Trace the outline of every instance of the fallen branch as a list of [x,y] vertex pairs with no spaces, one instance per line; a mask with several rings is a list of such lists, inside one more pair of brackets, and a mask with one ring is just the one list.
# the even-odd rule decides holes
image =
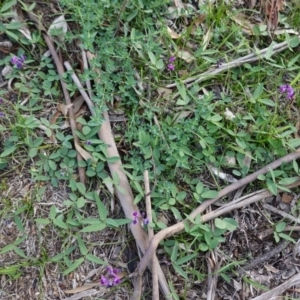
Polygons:
[[265,293],[259,296],[252,299],[253,300],[268,300],[277,298],[277,296],[282,295],[284,291],[295,285],[299,285],[300,283],[300,274],[297,274],[292,277],[284,283],[278,286],[272,290]]
[[282,216],[282,217],[290,220],[294,222],[299,224],[300,222],[300,218],[296,218],[283,211],[279,210],[276,208],[268,204],[264,204],[263,207],[268,210],[272,212]]
[[[144,173],[145,197],[146,203],[146,210],[148,222],[151,224],[152,222],[152,213],[151,198],[150,194],[151,192],[150,190],[149,175],[147,170],[145,170]],[[151,262],[152,280],[152,299],[155,300],[159,300],[159,290],[158,281],[157,270],[157,266],[154,261]],[[148,241],[149,241],[153,238],[154,234],[154,232],[153,228],[149,226],[148,229]],[[155,260],[155,257],[152,259]]]
[[[123,170],[121,159],[120,158],[117,162],[108,164],[111,174],[117,174],[120,180],[119,185],[123,191],[121,193],[117,188],[115,191],[126,217],[132,220],[133,216],[133,213],[139,211],[138,207],[133,202],[134,198],[132,192],[128,179]],[[103,114],[104,120],[98,133],[99,137],[107,146],[108,157],[119,157],[118,149],[117,149],[112,132],[109,119],[108,112],[104,110]],[[144,254],[148,246],[148,241],[147,234],[140,225],[131,223],[129,226],[134,237],[142,253]],[[95,115],[94,105],[82,86],[80,82],[69,63],[65,62],[65,66],[68,71],[72,71],[71,77],[76,85],[87,104],[90,110],[92,115]],[[161,289],[167,299],[174,299],[170,293],[168,285],[163,272],[156,258],[153,262],[155,265]],[[87,55],[89,62],[94,58],[94,55],[88,52]],[[98,73],[98,69],[93,71]],[[134,299],[138,300],[138,298]]]
[[[232,61],[228,63],[222,63],[218,68],[217,66],[213,69],[208,70],[208,71],[192,77],[183,80],[183,83],[186,84],[191,83],[187,86],[191,86],[193,84],[201,82],[227,70],[243,65],[243,64],[257,61],[261,59],[265,59],[272,55],[276,53],[281,52],[288,48],[289,46],[288,42],[283,42],[273,46],[272,50],[271,55],[269,54],[271,45],[268,47],[261,50],[257,49],[256,52]],[[166,86],[166,88],[171,88],[176,86],[176,83],[173,83]],[[299,37],[300,35],[295,35]]]
[[[76,124],[73,106],[71,100],[65,81],[63,80],[64,68],[62,63],[60,59],[57,54],[52,41],[48,35],[45,28],[43,26],[35,15],[28,11],[29,18],[34,22],[36,27],[41,31],[45,41],[51,54],[57,69],[60,79],[60,81],[64,96],[67,107],[68,107],[69,121],[72,133],[74,140],[75,146],[80,144],[79,139],[75,131],[76,129]],[[79,177],[81,182],[85,184],[86,180],[85,168],[82,167],[78,167]],[[82,161],[83,159],[78,150],[76,148],[77,152],[77,158],[78,162]]]
[[[211,205],[218,200],[223,197],[243,186],[252,182],[260,175],[265,174],[271,170],[278,168],[283,163],[287,163],[292,161],[300,157],[300,151],[296,151],[274,161],[261,169],[230,185],[221,190],[216,198],[209,200],[205,201],[200,205],[189,215],[189,219],[195,219],[195,217],[203,212],[207,207]],[[184,229],[184,225],[187,219],[160,231],[153,237],[147,250],[136,271],[138,276],[142,276],[149,262],[153,256],[156,250],[158,245],[162,240],[166,238],[174,235],[180,232]],[[202,216],[201,220],[204,222],[208,221],[208,219],[204,219]]]

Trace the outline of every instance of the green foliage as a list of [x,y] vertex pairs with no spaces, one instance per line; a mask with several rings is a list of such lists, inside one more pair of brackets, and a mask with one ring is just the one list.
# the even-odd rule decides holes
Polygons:
[[[216,67],[219,60],[228,61],[257,50],[252,45],[262,48],[267,45],[264,37],[267,33],[264,26],[254,28],[254,36],[245,37],[241,28],[230,19],[230,5],[223,2],[219,5],[203,4],[199,10],[206,16],[205,25],[194,28],[193,22],[182,28],[181,24],[197,16],[191,8],[168,12],[169,1],[60,0],[69,22],[78,24],[66,37],[66,45],[60,44],[60,49],[66,49],[75,39],[80,41],[83,48],[97,54],[90,67],[80,77],[83,83],[88,79],[97,82],[94,87],[95,118],[81,117],[75,120],[82,125],[82,130],[75,130],[82,147],[91,157],[78,162],[73,139],[68,130],[61,130],[63,117],[59,117],[54,124],[39,114],[48,103],[55,107],[60,96],[60,79],[51,58],[26,52],[26,67],[21,70],[14,68],[8,78],[15,81],[14,87],[19,99],[28,96],[28,103],[9,103],[5,121],[0,126],[0,134],[8,136],[0,147],[0,170],[8,168],[10,160],[17,157],[23,163],[32,162],[29,169],[33,181],[41,184],[47,180],[55,189],[61,184],[67,185],[70,189],[60,208],[54,204],[50,207],[47,216],[35,218],[36,225],[48,229],[54,227],[62,239],[70,235],[73,239],[72,245],[67,240],[60,253],[51,258],[45,257],[40,265],[49,262],[59,263],[65,276],[76,269],[86,260],[103,266],[107,263],[92,254],[92,246],[84,240],[85,234],[112,228],[117,229],[133,220],[110,218],[105,195],[111,196],[115,190],[124,193],[119,184],[121,180],[117,174],[108,175],[106,164],[117,162],[119,157],[108,158],[107,147],[97,136],[102,121],[102,112],[107,109],[116,110],[114,104],[118,99],[118,108],[125,113],[127,120],[123,127],[115,124],[114,133],[122,134],[121,145],[124,168],[133,190],[136,204],[143,205],[144,193],[143,170],[149,170],[153,211],[153,227],[155,231],[167,227],[158,214],[166,213],[172,222],[181,221],[202,202],[217,197],[219,191],[226,183],[210,174],[208,166],[228,170],[238,179],[299,147],[299,139],[295,137],[297,116],[295,117],[292,106],[278,94],[278,87],[284,82],[287,72],[293,87],[298,82],[299,54],[295,52],[271,56],[274,43],[270,46],[266,60],[231,69],[227,72],[188,86],[182,81]],[[236,229],[238,223],[232,218],[216,218],[213,226],[202,223],[199,215],[195,220],[185,220],[185,232],[173,240],[165,240],[163,245],[176,272],[187,280],[191,276],[203,281],[204,275],[194,268],[198,253],[216,249],[225,239],[225,234]],[[39,31],[33,31],[30,42],[20,33],[21,23],[8,21],[14,15],[13,8],[18,2],[25,11],[33,11],[35,3],[28,5],[20,1],[4,1],[0,11],[0,30],[10,38],[25,47],[32,44],[43,50]],[[296,181],[299,169],[296,161],[291,165],[283,164],[280,168],[260,177],[257,184],[268,188],[275,196],[280,190],[289,191],[286,186]],[[21,234],[25,231],[21,216],[26,213],[33,218],[32,210],[34,201],[40,202],[46,188],[39,185],[28,204],[18,204],[14,212],[9,212]],[[0,255],[12,251],[25,260],[29,259],[18,245],[24,241],[20,238],[0,250]],[[171,39],[165,21],[172,13],[174,22],[182,31],[179,39]],[[286,224],[282,222],[276,225],[274,234],[276,242],[281,238],[292,241],[291,237],[283,233]],[[15,278],[20,276],[21,264],[0,270],[0,274],[8,274]],[[72,97],[78,91],[67,72],[62,76]],[[79,167],[84,167],[88,180],[86,187],[74,177]],[[287,40],[291,49],[298,46],[299,38],[287,35],[278,38]],[[84,211],[90,203],[97,208],[97,217],[87,217]],[[191,63],[181,58],[178,52],[186,48],[193,57]],[[176,57],[175,72],[168,72],[166,67],[171,56]],[[299,8],[289,18],[292,23],[298,23]],[[172,84],[175,88],[161,93],[160,87]],[[247,154],[252,158],[252,166],[246,166],[244,160]],[[95,185],[105,191],[101,197],[93,190]],[[9,199],[5,199],[6,212],[13,206]],[[236,116],[232,119],[226,118],[226,108]],[[3,67],[10,62],[8,57],[0,62]],[[219,272],[224,279],[228,279],[224,269]],[[174,298],[178,298],[175,289],[171,287]],[[6,183],[1,181],[1,189],[6,189]],[[231,165],[227,158],[232,158],[235,162]],[[203,28],[210,28],[208,36]],[[288,20],[283,19],[284,23],[288,29]],[[96,67],[100,70],[100,74],[93,71]],[[24,54],[24,50],[19,50],[18,55]]]

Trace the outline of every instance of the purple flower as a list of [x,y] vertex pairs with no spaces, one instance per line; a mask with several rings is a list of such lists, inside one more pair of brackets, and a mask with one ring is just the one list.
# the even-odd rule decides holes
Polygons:
[[91,145],[91,141],[89,140],[87,140],[86,143],[87,145]]
[[105,276],[103,275],[101,276],[100,283],[105,286],[107,287],[111,287],[119,284],[121,280],[120,276],[118,275],[121,271],[120,269],[116,269],[111,267],[107,267],[107,272]]
[[279,87],[279,92],[282,93],[286,94],[288,100],[289,99],[293,99],[295,94],[295,92],[291,85],[285,84],[287,85],[283,85]]
[[172,56],[169,58],[169,62],[172,63],[174,62],[176,58],[174,57],[176,56]]
[[175,66],[174,62],[176,58],[173,56],[172,55],[169,59],[169,64],[167,66],[167,70],[169,71],[173,71],[175,70]]
[[0,112],[0,117],[5,117],[5,113],[4,112]]
[[138,212],[134,212],[133,215],[133,221],[132,221],[135,226],[141,219],[142,223],[142,224],[146,225],[149,224],[149,220],[147,218],[146,212],[142,212],[139,214]]
[[26,59],[26,56],[25,55],[21,55],[20,57],[15,56],[11,58],[11,63],[14,65],[16,65],[18,69],[21,69],[23,66]]
[[1,97],[0,99],[0,104],[4,103],[3,102],[3,99]]

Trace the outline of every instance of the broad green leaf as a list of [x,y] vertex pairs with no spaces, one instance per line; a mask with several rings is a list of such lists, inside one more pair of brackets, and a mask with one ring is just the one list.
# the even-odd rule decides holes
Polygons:
[[108,218],[107,220],[106,218],[106,224],[108,225],[116,228],[119,227],[118,223],[113,219]]
[[188,256],[183,257],[176,261],[176,263],[178,266],[189,261],[198,255],[196,254],[198,253],[193,253],[195,254],[186,255]]
[[37,218],[36,220],[35,218],[35,222],[39,224],[48,225],[50,222],[50,220],[48,219]]
[[217,197],[218,196],[218,192],[213,190],[210,190],[203,192],[201,195],[202,198],[208,199],[212,199]]
[[0,155],[0,157],[5,157],[12,153],[16,150],[16,146],[12,146],[8,148],[3,151]]
[[264,291],[268,291],[269,289],[267,287],[262,285],[255,281],[250,279],[245,276],[241,278],[243,279],[243,280],[251,285],[253,285],[255,287]]
[[225,229],[227,224],[226,223],[226,222],[219,218],[216,218],[214,222],[216,227],[220,228],[221,229]]
[[263,84],[259,84],[256,88],[253,95],[255,99],[257,99],[262,95],[263,91]]
[[208,245],[204,243],[200,243],[199,248],[200,251],[206,252],[208,249]]
[[152,65],[156,65],[156,58],[152,51],[148,51],[148,55],[150,59]]
[[64,229],[68,229],[68,228],[67,224],[60,219],[54,219],[53,222],[55,225],[59,227]]
[[290,177],[292,178],[287,178],[281,179],[278,183],[281,185],[289,185],[299,180],[299,177]]
[[86,188],[84,184],[80,182],[77,182],[76,184],[78,189],[80,193],[84,196],[86,192]]
[[110,157],[106,159],[108,163],[112,164],[115,163],[120,160],[120,157],[118,156],[113,156],[115,157]]
[[296,244],[296,242],[293,238],[286,234],[282,233],[278,233],[279,236],[284,239],[288,241],[291,241],[292,243]]
[[52,221],[55,217],[57,213],[56,210],[56,206],[54,205],[52,205],[50,209],[49,216],[49,217]]
[[226,228],[228,231],[232,231],[234,230],[238,227],[238,223],[235,219],[231,218],[225,218],[222,220],[226,222]]
[[1,249],[0,254],[3,254],[14,249],[15,245],[14,244],[10,244],[6,246],[5,246]]
[[85,245],[83,241],[78,234],[77,236],[76,236],[80,252],[84,257],[88,252],[88,250]]
[[14,218],[14,220],[18,229],[21,231],[19,232],[24,232],[25,230],[20,218],[17,214]]
[[38,149],[36,148],[32,148],[30,149],[28,154],[30,158],[32,158],[36,156],[38,151]]
[[73,246],[67,249],[63,252],[51,258],[50,261],[55,262],[57,262],[61,260],[64,256],[69,255],[72,251],[76,249],[76,246]]
[[285,222],[281,222],[277,224],[276,227],[276,232],[281,232],[285,229],[286,225],[286,223]]
[[172,265],[176,272],[187,280],[188,280],[188,276],[187,275],[180,266],[179,266],[175,263],[172,264]]
[[103,230],[105,227],[106,229],[106,224],[102,223],[103,224],[92,225],[85,227],[81,230],[79,231],[82,232],[95,232]]
[[202,191],[203,193],[203,188],[204,188],[203,184],[201,181],[197,183],[199,184],[196,185],[196,190],[197,194],[201,195]]
[[259,99],[258,101],[263,104],[267,105],[268,106],[275,107],[276,105],[276,103],[270,99]]
[[94,225],[99,224],[103,224],[103,221],[99,220],[101,219],[95,218],[85,218],[87,219],[82,219],[81,223],[85,225],[86,224]]
[[178,254],[178,244],[179,243],[175,242],[175,246],[174,244],[171,256],[171,261],[174,263],[176,261]]
[[86,257],[86,259],[97,264],[103,265],[107,265],[107,262],[106,262],[91,254],[87,254]]
[[12,22],[10,23],[9,23],[5,25],[6,27],[6,29],[11,30],[16,30],[21,28],[22,27],[22,23],[18,22]]
[[94,192],[95,199],[97,206],[99,216],[102,221],[105,221],[107,217],[107,215],[108,213],[106,208],[102,201],[100,199],[98,194],[96,193],[98,192]]
[[18,247],[14,247],[14,252],[18,255],[24,258],[28,258],[27,257],[23,251],[19,248]]
[[84,262],[84,258],[83,257],[78,259],[72,264],[72,265],[63,272],[64,277],[65,276],[70,273],[76,269]]
[[298,36],[294,36],[293,38],[289,40],[289,47],[294,48],[298,46],[300,42],[300,41]]
[[13,1],[9,1],[4,4],[3,5],[0,11],[1,13],[6,11],[16,4],[17,2],[17,0],[11,0]]
[[270,179],[267,179],[267,186],[269,190],[272,194],[277,195],[278,192],[276,184]]
[[78,207],[79,209],[85,206],[86,202],[87,201],[83,198],[85,197],[79,197],[76,202],[77,209]]

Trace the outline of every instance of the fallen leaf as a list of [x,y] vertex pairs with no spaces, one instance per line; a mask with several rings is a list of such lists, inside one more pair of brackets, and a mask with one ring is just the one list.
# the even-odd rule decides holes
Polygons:
[[212,27],[209,27],[203,39],[203,50],[205,50],[209,44],[209,42],[211,38],[212,34]]
[[279,10],[280,12],[283,8],[284,4],[282,0],[261,0],[261,7],[267,17],[267,24],[268,30],[272,30],[273,31],[277,28],[279,19]]
[[290,204],[293,199],[293,197],[285,193],[283,193],[281,198],[281,202],[288,204]]
[[273,274],[278,274],[279,272],[279,270],[272,266],[273,265],[265,264],[264,267],[270,272],[275,273]]
[[91,160],[93,161],[91,162],[95,162],[95,161],[91,154],[84,149],[75,141],[74,140],[76,150],[80,153],[80,154],[86,161],[90,159]]
[[172,122],[177,123],[182,119],[184,119],[188,117],[188,116],[194,112],[191,111],[181,111],[175,114],[173,119]]
[[197,60],[196,59],[189,51],[183,50],[179,50],[177,53],[177,55],[178,57],[183,59],[184,60],[188,63],[192,62],[193,60]]
[[69,294],[74,294],[87,290],[93,288],[91,287],[99,286],[99,282],[95,283],[93,283],[84,285],[80,287],[70,290],[65,290],[64,293]]
[[167,30],[170,35],[172,39],[176,39],[180,38],[180,34],[179,36],[175,31],[168,27],[167,26]]

